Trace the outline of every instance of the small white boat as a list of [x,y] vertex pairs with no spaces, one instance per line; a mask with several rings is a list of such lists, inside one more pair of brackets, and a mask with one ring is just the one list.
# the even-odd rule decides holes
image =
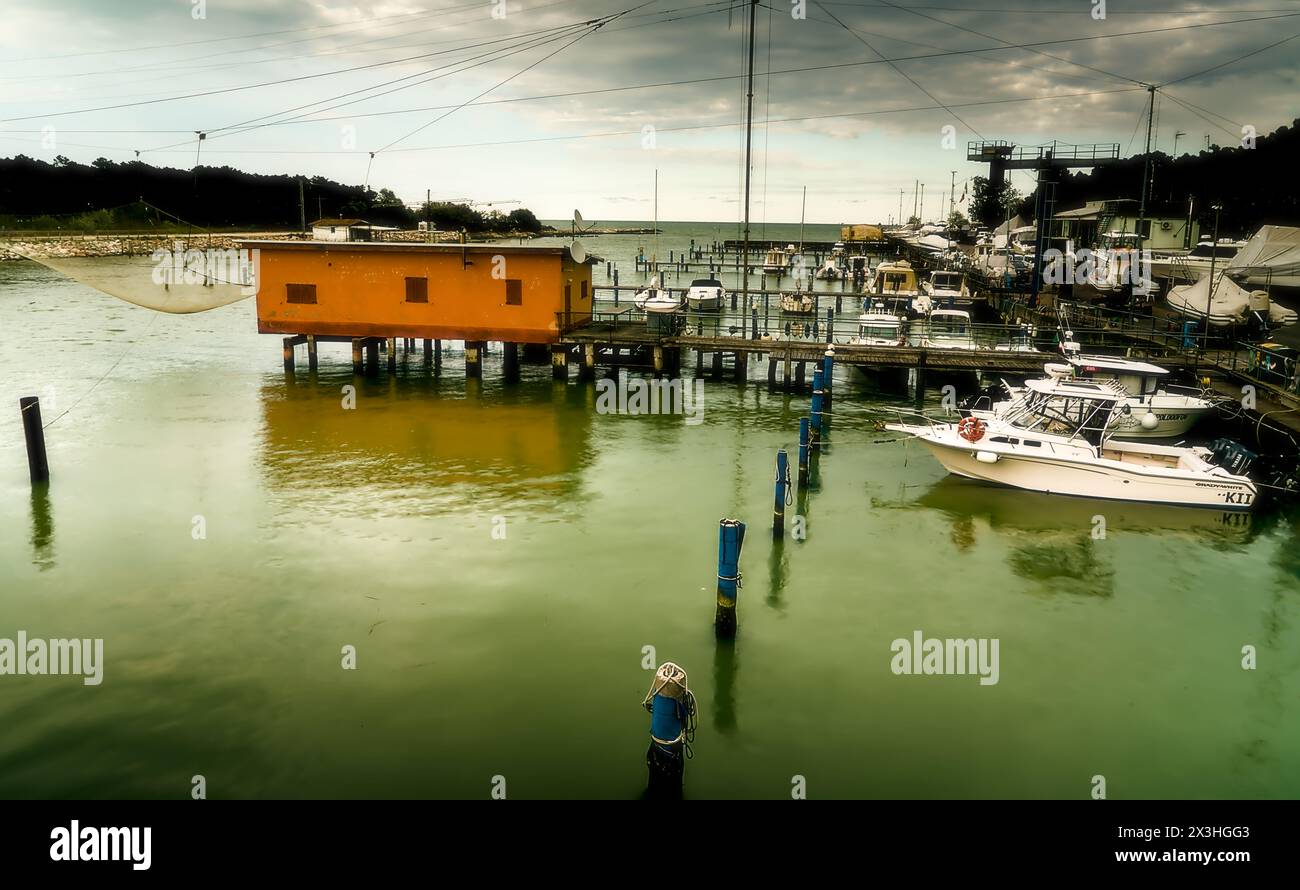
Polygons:
[[1152,278],[1186,282],[1192,282],[1210,273],[1212,267],[1217,271],[1226,269],[1242,248],[1246,246],[1246,242],[1221,239],[1217,242],[1201,241],[1191,251],[1153,254],[1150,265]]
[[969,311],[949,309],[932,309],[922,322],[913,326],[913,330],[909,334],[909,342],[914,346],[933,349],[955,349],[974,350],[978,348],[973,336]]
[[839,258],[833,255],[824,260],[822,267],[815,273],[815,277],[819,280],[830,281],[839,281],[843,280],[847,277],[847,273],[843,269],[839,267]]
[[788,271],[790,263],[790,252],[783,248],[774,246],[767,251],[765,257],[762,269],[765,274],[783,275]]
[[[1170,438],[1185,435],[1198,422],[1216,410],[1216,404],[1199,388],[1175,386],[1167,383],[1168,369],[1152,364],[1118,357],[1070,354],[1063,363],[1047,363],[1043,368],[1049,378],[1097,382],[1113,381],[1119,385],[1126,395],[1111,416],[1112,433],[1121,438]],[[1025,388],[1007,386],[1008,398],[973,408],[970,413],[982,419],[1005,415],[1025,392]]]
[[931,272],[927,279],[921,282],[922,291],[930,297],[933,305],[952,307],[958,305],[969,305],[971,301],[971,294],[966,277],[963,273],[956,271],[939,270]]
[[1050,378],[1028,381],[1025,392],[1008,414],[986,420],[969,415],[956,423],[922,422],[886,424],[886,428],[907,434],[921,441],[951,474],[1032,491],[1086,497],[1233,510],[1250,510],[1258,495],[1255,483],[1245,475],[1255,456],[1236,443],[1220,440],[1214,449],[1115,440],[1110,418],[1129,396],[1117,382]]
[[1293,324],[1297,319],[1296,312],[1271,301],[1267,292],[1260,290],[1247,291],[1235,282],[1226,271],[1214,274],[1215,283],[1212,289],[1210,276],[1206,275],[1191,284],[1172,287],[1165,299],[1169,306],[1184,315],[1199,320],[1207,318],[1210,327],[1226,327],[1248,323],[1252,315],[1265,326],[1275,327]]
[[873,346],[903,346],[906,342],[905,319],[898,314],[888,310],[883,302],[877,301],[859,316],[859,326],[857,334],[848,341],[850,345]]
[[671,291],[660,287],[657,275],[646,287],[639,290],[634,295],[633,302],[635,307],[649,314],[666,314],[679,311],[684,306],[684,299],[679,295],[673,295]]
[[726,295],[726,290],[719,280],[711,278],[693,280],[686,292],[686,302],[691,310],[700,311],[715,311],[722,308]]

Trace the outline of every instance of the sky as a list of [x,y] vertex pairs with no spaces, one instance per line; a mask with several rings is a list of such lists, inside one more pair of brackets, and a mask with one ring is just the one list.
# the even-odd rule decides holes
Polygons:
[[[588,221],[647,220],[653,217],[656,170],[660,220],[731,221],[741,215],[748,2],[740,0],[236,0],[0,0],[0,157],[134,160],[187,169],[197,162],[263,173],[298,173],[392,190],[405,201],[466,200],[508,211],[522,204],[544,219],[566,218],[579,208]],[[924,182],[924,218],[945,215],[954,178],[957,199],[984,166],[965,159],[970,141],[1007,140],[1019,145],[1117,143],[1124,156],[1145,148],[1149,83],[1157,86],[1152,145],[1165,153],[1239,144],[1244,126],[1262,135],[1300,116],[1300,0],[762,0],[755,11],[751,220],[796,223],[804,210],[809,223],[885,222],[912,214]],[[1016,173],[1012,183],[1023,192],[1032,190],[1032,174]]]

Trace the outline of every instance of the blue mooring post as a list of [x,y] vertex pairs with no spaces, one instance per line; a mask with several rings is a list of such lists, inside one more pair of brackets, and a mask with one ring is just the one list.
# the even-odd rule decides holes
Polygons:
[[817,453],[820,449],[823,421],[823,369],[819,366],[814,370],[811,409],[810,445],[813,453]]
[[787,451],[783,448],[778,450],[776,461],[775,496],[774,509],[773,532],[774,538],[779,539],[784,536],[784,516],[790,480]]
[[809,419],[801,416],[799,423],[798,472],[798,482],[801,490],[806,486],[808,479],[809,457]]
[[737,622],[736,615],[738,590],[741,585],[739,561],[746,525],[738,520],[722,519],[719,525],[719,545],[717,583],[717,606],[715,614],[715,632],[718,637],[729,638],[735,635]]
[[666,662],[658,668],[649,691],[643,701],[643,707],[651,713],[650,742],[646,757],[648,774],[647,797],[679,797],[681,792],[685,759],[694,735],[696,708],[693,694],[689,691],[687,673],[673,662]]
[[832,405],[833,381],[833,367],[834,347],[830,345],[825,352],[822,365],[823,369],[822,381],[823,385],[823,438],[829,433],[830,422],[834,413]]

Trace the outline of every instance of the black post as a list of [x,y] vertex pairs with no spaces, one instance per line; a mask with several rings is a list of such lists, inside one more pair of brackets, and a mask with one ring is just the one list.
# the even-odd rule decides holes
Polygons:
[[49,469],[38,397],[20,397],[20,410],[22,415],[31,482],[35,484],[49,483]]

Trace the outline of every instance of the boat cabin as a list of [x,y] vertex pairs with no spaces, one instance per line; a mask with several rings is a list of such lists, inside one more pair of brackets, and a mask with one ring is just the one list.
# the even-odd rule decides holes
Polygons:
[[900,295],[916,296],[920,294],[917,276],[909,262],[903,261],[881,263],[877,268],[869,292],[879,295]]
[[913,345],[929,348],[973,350],[977,348],[973,335],[969,313],[963,310],[947,309],[934,309],[927,317],[911,340]]

